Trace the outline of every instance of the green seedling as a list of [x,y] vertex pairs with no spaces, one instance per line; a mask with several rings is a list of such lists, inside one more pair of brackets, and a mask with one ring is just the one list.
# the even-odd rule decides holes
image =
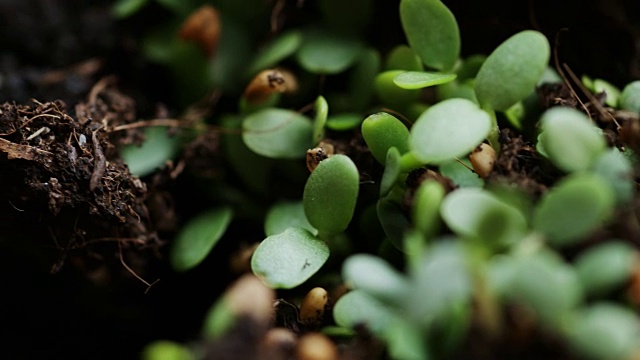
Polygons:
[[338,154],[331,157],[321,162],[309,177],[305,186],[303,196],[304,211],[310,224],[318,230],[320,237],[327,237],[335,235],[345,230],[351,221],[354,211],[359,189],[359,173],[355,165],[347,156]]
[[251,114],[244,119],[242,123],[243,134],[242,137],[246,146],[256,153],[265,157],[281,159],[294,159],[304,157],[307,150],[313,147],[313,126],[311,120],[305,116],[291,110],[273,108],[269,108]]
[[194,267],[203,261],[224,234],[232,219],[233,213],[231,209],[227,208],[218,208],[202,214],[195,218],[182,228],[181,232],[177,236],[170,253],[170,258],[173,268],[179,271],[185,271]]
[[620,97],[620,108],[624,110],[631,111],[637,114],[640,113],[640,81],[635,81],[626,85],[623,90]]
[[405,154],[409,149],[409,130],[404,123],[395,117],[385,112],[380,112],[369,116],[362,122],[361,131],[365,141],[375,159],[383,165],[386,163],[387,153],[391,147],[395,147],[399,154]]
[[442,2],[435,0],[401,0],[400,5],[400,16],[403,28],[409,44],[414,51],[419,55],[425,65],[436,70],[445,71],[452,69],[459,56],[460,50],[460,41],[457,23],[454,16]]

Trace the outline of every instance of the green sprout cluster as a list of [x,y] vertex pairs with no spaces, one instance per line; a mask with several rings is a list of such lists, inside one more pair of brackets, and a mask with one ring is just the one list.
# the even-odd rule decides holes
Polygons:
[[[383,340],[392,359],[445,358],[464,342],[473,323],[492,337],[504,333],[503,306],[516,304],[528,310],[537,325],[564,340],[578,355],[591,359],[629,359],[640,354],[640,318],[631,304],[611,296],[630,281],[638,259],[635,245],[609,229],[617,216],[634,219],[633,205],[636,194],[634,172],[638,165],[633,146],[620,147],[608,143],[603,128],[581,109],[557,106],[541,110],[536,103],[538,85],[563,82],[550,66],[550,45],[544,34],[528,29],[507,38],[489,54],[460,57],[461,41],[455,15],[439,0],[400,0],[399,14],[406,41],[385,54],[355,35],[370,20],[373,1],[319,1],[327,27],[294,28],[275,35],[254,54],[246,23],[251,15],[234,10],[233,1],[222,2],[223,34],[214,60],[204,60],[194,47],[162,32],[151,32],[145,43],[146,56],[173,69],[186,100],[215,87],[236,94],[259,71],[285,64],[296,71],[301,87],[298,94],[311,104],[305,112],[290,107],[285,94],[275,94],[263,104],[248,106],[239,99],[238,111],[216,115],[212,121],[242,134],[223,134],[223,155],[248,191],[268,199],[269,188],[262,179],[277,171],[294,184],[304,183],[296,198],[270,199],[255,219],[263,222],[265,236],[251,257],[251,271],[272,289],[293,289],[314,284],[333,275],[338,277],[352,289],[333,306],[334,328],[325,329],[327,333],[364,324],[377,337]],[[500,155],[500,133],[504,126],[523,133],[532,129],[530,152],[557,178],[535,197],[512,184],[480,178],[472,169],[468,156],[482,143],[490,144]],[[236,216],[251,214],[252,199],[246,194],[224,201],[187,223],[172,243],[171,262],[177,271],[189,271],[208,256]],[[122,149],[133,173],[147,175],[177,153],[181,140],[150,128],[144,147]],[[584,76],[583,83],[594,93],[606,93],[606,105],[612,110],[640,113],[640,82],[632,82],[621,91],[605,81]],[[360,138],[369,162],[344,149],[319,162],[312,173],[303,172],[306,152],[326,140]],[[318,95],[313,79],[329,82],[339,76],[347,88]],[[145,1],[121,1],[116,13],[124,17],[144,5]],[[418,169],[436,174],[411,188],[408,180]],[[181,18],[189,12],[176,2],[157,0]],[[351,6],[358,9],[360,21],[342,16]],[[405,203],[411,190],[411,204]]]

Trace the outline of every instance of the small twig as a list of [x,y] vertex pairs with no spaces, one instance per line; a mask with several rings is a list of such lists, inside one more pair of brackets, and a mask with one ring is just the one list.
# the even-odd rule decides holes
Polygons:
[[53,159],[53,154],[47,151],[32,146],[13,143],[5,139],[0,138],[0,151],[7,154],[8,159],[22,159],[34,161],[42,161],[38,158],[39,156]]
[[17,211],[22,212],[26,211],[25,210],[17,208],[10,200],[8,200],[9,204]]
[[476,173],[474,169],[470,167],[462,161],[460,159],[456,158],[455,159],[456,161],[474,173]]
[[271,33],[274,34],[278,32],[279,28],[279,19],[282,13],[285,4],[285,0],[277,0],[271,13],[270,22]]
[[42,127],[38,130],[29,136],[26,140],[31,140],[35,138],[43,133],[47,134],[50,130],[49,128],[45,126],[46,127]]
[[570,76],[576,83],[581,90],[589,100],[591,104],[593,104],[601,115],[610,117],[616,125],[618,130],[620,129],[620,125],[612,114],[605,110],[600,103],[590,91],[586,89],[582,83],[575,74],[565,62],[563,65],[564,69],[568,72]]
[[122,250],[121,243],[122,242],[118,241],[119,252],[119,256],[121,263],[125,268],[128,271],[136,278],[147,286],[147,288],[144,293],[148,293],[148,292],[153,285],[154,285],[161,280],[160,279],[156,279],[153,283],[150,283],[146,281],[141,277],[132,269],[126,264],[124,260]]
[[180,128],[192,128],[195,126],[192,124],[187,124],[183,121],[176,119],[153,119],[151,120],[147,120],[130,123],[117,126],[111,129],[110,132],[114,132],[144,127],[151,127],[162,126]]
[[92,132],[92,139],[94,151],[94,166],[89,185],[90,185],[90,190],[93,191],[96,189],[100,181],[104,175],[106,170],[106,158],[103,152],[96,134],[99,129]]
[[382,111],[383,111],[387,112],[400,118],[408,125],[410,126],[413,125],[413,122],[405,116],[402,114],[394,110],[388,108],[384,108],[383,106]]
[[566,31],[566,29],[561,29],[556,35],[554,46],[554,51],[553,53],[554,57],[554,61],[555,67],[559,74],[562,78],[564,82],[568,87],[573,97],[580,103],[584,110],[587,115],[589,116],[590,120],[594,121],[593,120],[586,106],[582,101],[575,91],[560,65],[558,55],[558,51],[560,32],[562,31]]

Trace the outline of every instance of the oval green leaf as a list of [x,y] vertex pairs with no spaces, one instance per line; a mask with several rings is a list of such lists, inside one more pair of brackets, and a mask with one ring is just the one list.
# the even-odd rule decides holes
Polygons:
[[243,140],[248,147],[257,154],[271,158],[290,159],[298,159],[304,157],[308,149],[313,147],[312,137],[313,131],[313,126],[311,121],[306,117],[294,111],[285,109],[272,108],[258,111],[246,117],[243,122]]
[[316,99],[314,107],[315,115],[313,126],[312,140],[314,144],[318,144],[324,137],[324,133],[325,125],[327,121],[328,115],[329,110],[327,100],[322,96],[318,96],[318,98]]
[[527,305],[546,325],[558,328],[562,322],[564,317],[577,307],[583,296],[579,280],[572,267],[562,262],[555,253],[548,251],[515,258],[513,273],[507,292],[511,300]]
[[380,71],[381,63],[381,57],[378,51],[372,48],[368,48],[361,52],[350,74],[348,81],[348,92],[351,98],[349,111],[356,111],[365,110],[371,101],[375,92],[375,81],[376,77]]
[[264,221],[265,234],[268,236],[279,234],[286,230],[287,228],[294,227],[304,228],[312,233],[317,233],[316,229],[309,223],[305,215],[302,201],[282,201],[274,204],[269,210]]
[[394,48],[391,51],[388,55],[385,61],[385,70],[393,70],[416,71],[422,71],[423,69],[422,60],[411,47],[404,45],[399,45]]
[[582,113],[574,109],[563,107],[556,107],[548,110],[541,116],[541,132],[539,140],[545,154],[554,165],[563,171],[570,172],[582,171],[588,169],[605,150],[606,142],[599,129]]
[[251,261],[251,267],[254,274],[262,279],[268,286],[275,288],[290,289],[302,284],[319,270],[329,257],[329,249],[326,243],[316,237],[306,230],[301,228],[289,228],[282,233],[270,236],[263,240],[253,254]]
[[485,246],[496,245],[505,245],[521,239],[527,231],[527,221],[523,214],[516,208],[500,200],[489,192],[480,188],[462,188],[450,193],[443,201],[440,210],[443,219],[452,230],[462,237],[478,240]]
[[395,147],[391,147],[387,154],[386,163],[381,181],[380,182],[380,196],[383,197],[389,193],[393,186],[397,182],[401,172],[401,155]]
[[584,173],[567,176],[544,195],[534,211],[533,225],[535,229],[547,235],[551,243],[558,246],[570,245],[582,239],[606,223],[614,209],[615,200],[613,192],[608,184],[596,175]]
[[627,203],[633,199],[636,187],[633,172],[633,166],[627,157],[616,148],[612,148],[599,156],[596,160],[592,168],[594,172],[600,176],[611,185],[616,197],[616,202],[619,204]]
[[472,166],[468,158],[450,161],[440,164],[438,168],[441,175],[453,180],[454,184],[460,187],[482,187],[484,184],[484,180],[477,175],[472,169]]
[[422,162],[436,164],[446,162],[469,153],[485,139],[491,130],[491,117],[470,100],[456,98],[443,101],[429,108],[417,119],[411,130],[410,147],[416,158]]
[[335,74],[343,71],[355,63],[363,48],[359,41],[353,40],[343,36],[337,36],[326,33],[315,33],[308,35],[296,55],[298,61],[303,68],[311,73],[320,74]]
[[415,319],[426,326],[435,320],[442,320],[451,314],[452,308],[462,305],[470,306],[473,283],[466,261],[467,255],[459,242],[453,241],[440,241],[435,243],[423,257],[418,265],[412,269],[410,286],[412,290],[405,300],[405,308],[410,318]]
[[452,81],[456,78],[457,74],[452,74],[428,72],[409,71],[398,74],[392,81],[398,86],[404,89],[418,89],[447,83]]
[[379,335],[384,332],[396,317],[391,308],[386,306],[362,290],[352,290],[338,299],[333,309],[333,316],[336,323],[341,326],[353,328],[364,324],[372,332]]
[[631,111],[637,114],[640,113],[640,80],[638,81],[634,81],[626,85],[623,90],[620,97],[620,108],[624,110]]
[[400,5],[400,17],[404,32],[411,47],[421,58],[424,64],[432,68],[443,71],[450,70],[458,59],[460,51],[460,38],[458,26],[454,16],[448,8],[440,0],[401,0]]
[[368,254],[356,254],[351,256],[343,263],[342,274],[344,281],[352,287],[363,291],[380,301],[387,303],[397,304],[408,295],[410,290],[408,282],[401,273],[380,257]]
[[127,145],[122,148],[120,153],[122,158],[127,165],[131,174],[141,177],[148,175],[165,166],[167,161],[173,158],[179,149],[181,141],[180,136],[169,136],[167,127],[149,127],[144,132],[145,136],[145,140],[140,146],[134,145]]
[[141,360],[195,360],[196,356],[190,352],[189,348],[182,344],[167,340],[157,340],[147,345],[146,345],[141,356]]
[[589,359],[603,360],[614,359],[630,359],[640,351],[640,346],[637,340],[640,336],[640,320],[636,312],[616,304],[605,302],[601,302],[588,307],[577,313],[566,332],[569,344],[578,352]]
[[212,210],[202,214],[194,218],[185,225],[179,232],[171,249],[170,256],[170,260],[173,267],[176,271],[185,271],[194,267],[203,261],[223,235],[232,219],[233,213],[230,208],[225,207]]
[[481,105],[498,111],[504,111],[531,93],[547,67],[550,55],[550,47],[548,41],[544,35],[536,31],[526,30],[512,36],[496,48],[485,61],[478,72],[475,82],[476,95]]
[[579,278],[586,293],[592,296],[602,296],[626,283],[630,278],[636,258],[637,253],[633,247],[629,243],[618,241],[612,241],[593,247],[581,254],[575,261],[575,268]]
[[359,188],[359,173],[357,167],[347,155],[337,154],[320,162],[316,168],[310,175],[305,185],[303,196],[304,211],[310,224],[318,229],[320,237],[335,235],[345,230],[350,222],[354,212]]
[[352,129],[361,124],[362,118],[361,114],[349,113],[344,113],[331,116],[327,119],[326,128],[337,131],[344,131]]
[[604,80],[600,79],[594,79],[593,84],[594,90],[596,94],[604,92],[606,96],[605,99],[605,104],[609,106],[617,108],[620,100],[621,92],[617,87],[610,83]]
[[439,231],[441,219],[439,213],[441,204],[445,196],[445,189],[439,182],[432,180],[427,180],[420,184],[415,194],[412,207],[412,217],[415,228],[427,239],[433,238]]
[[375,79],[375,87],[377,95],[382,104],[394,108],[401,109],[408,106],[419,99],[420,91],[416,89],[409,90],[401,88],[394,83],[393,80],[396,76],[404,72],[403,70],[390,70],[378,74]]
[[113,6],[112,11],[114,16],[119,19],[123,19],[132,15],[139,11],[143,7],[150,1],[148,0],[117,0]]
[[400,120],[385,112],[380,112],[369,116],[362,122],[361,129],[362,135],[374,158],[381,164],[386,164],[387,154],[391,147],[395,147],[401,155],[405,153],[409,150],[408,138],[409,140],[409,130]]
[[256,56],[249,67],[249,74],[254,74],[262,70],[267,69],[276,65],[282,60],[290,56],[296,52],[302,44],[303,38],[302,34],[298,31],[293,30],[280,35],[265,46]]

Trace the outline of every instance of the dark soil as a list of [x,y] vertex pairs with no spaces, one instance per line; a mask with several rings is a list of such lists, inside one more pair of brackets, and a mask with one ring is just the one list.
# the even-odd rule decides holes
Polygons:
[[[262,227],[243,218],[234,223],[206,262],[185,274],[177,274],[167,264],[167,247],[178,228],[210,203],[211,198],[198,193],[197,181],[220,178],[219,134],[208,133],[193,141],[168,170],[142,179],[132,177],[116,151],[120,144],[142,142],[141,128],[126,125],[147,118],[166,118],[182,110],[175,100],[168,70],[147,62],[139,52],[139,37],[145,27],[166,16],[161,8],[153,4],[134,21],[117,21],[110,14],[111,1],[70,1],[6,0],[0,3],[0,170],[0,282],[3,286],[0,311],[2,358],[20,359],[47,358],[119,359],[138,358],[140,350],[151,341],[163,338],[185,343],[197,339],[204,313],[238,274],[243,265],[229,266],[231,257],[263,238]],[[555,46],[559,59],[577,73],[605,79],[620,87],[640,77],[640,3],[630,0],[581,2],[523,1],[500,0],[475,2],[445,1],[456,16],[461,30],[463,55],[488,52],[516,31],[533,28],[545,33]],[[519,134],[507,129],[500,138],[503,149],[489,181],[509,181],[538,196],[559,177],[538,158],[528,133]],[[497,344],[500,354],[487,354],[487,341],[469,339],[467,350],[481,359],[567,358],[566,350],[544,333],[517,337],[531,329],[514,319],[512,342]],[[640,151],[640,127],[625,114],[609,112],[597,94],[578,93],[588,106],[587,110],[610,135],[610,146],[628,146]],[[371,42],[383,50],[404,41],[394,2],[378,7],[379,23],[368,31]],[[363,183],[377,171],[357,133],[352,138],[335,140],[338,152],[348,152],[358,158]],[[382,347],[363,330],[347,348],[346,358],[370,358],[383,355]],[[567,87],[539,88],[544,100],[540,108],[561,104],[584,110]],[[263,330],[242,322],[227,343],[211,344],[210,353],[233,351],[234,339],[254,343]],[[299,24],[315,15],[313,1],[300,2],[304,6],[286,6],[283,26]],[[290,318],[284,305],[279,311],[280,324],[301,333],[309,330]],[[638,232],[626,225],[625,218],[634,214],[622,214],[616,231],[626,238],[638,238]],[[228,106],[223,97],[216,106]],[[229,359],[243,358],[240,352]],[[623,128],[617,136],[616,123]]]

